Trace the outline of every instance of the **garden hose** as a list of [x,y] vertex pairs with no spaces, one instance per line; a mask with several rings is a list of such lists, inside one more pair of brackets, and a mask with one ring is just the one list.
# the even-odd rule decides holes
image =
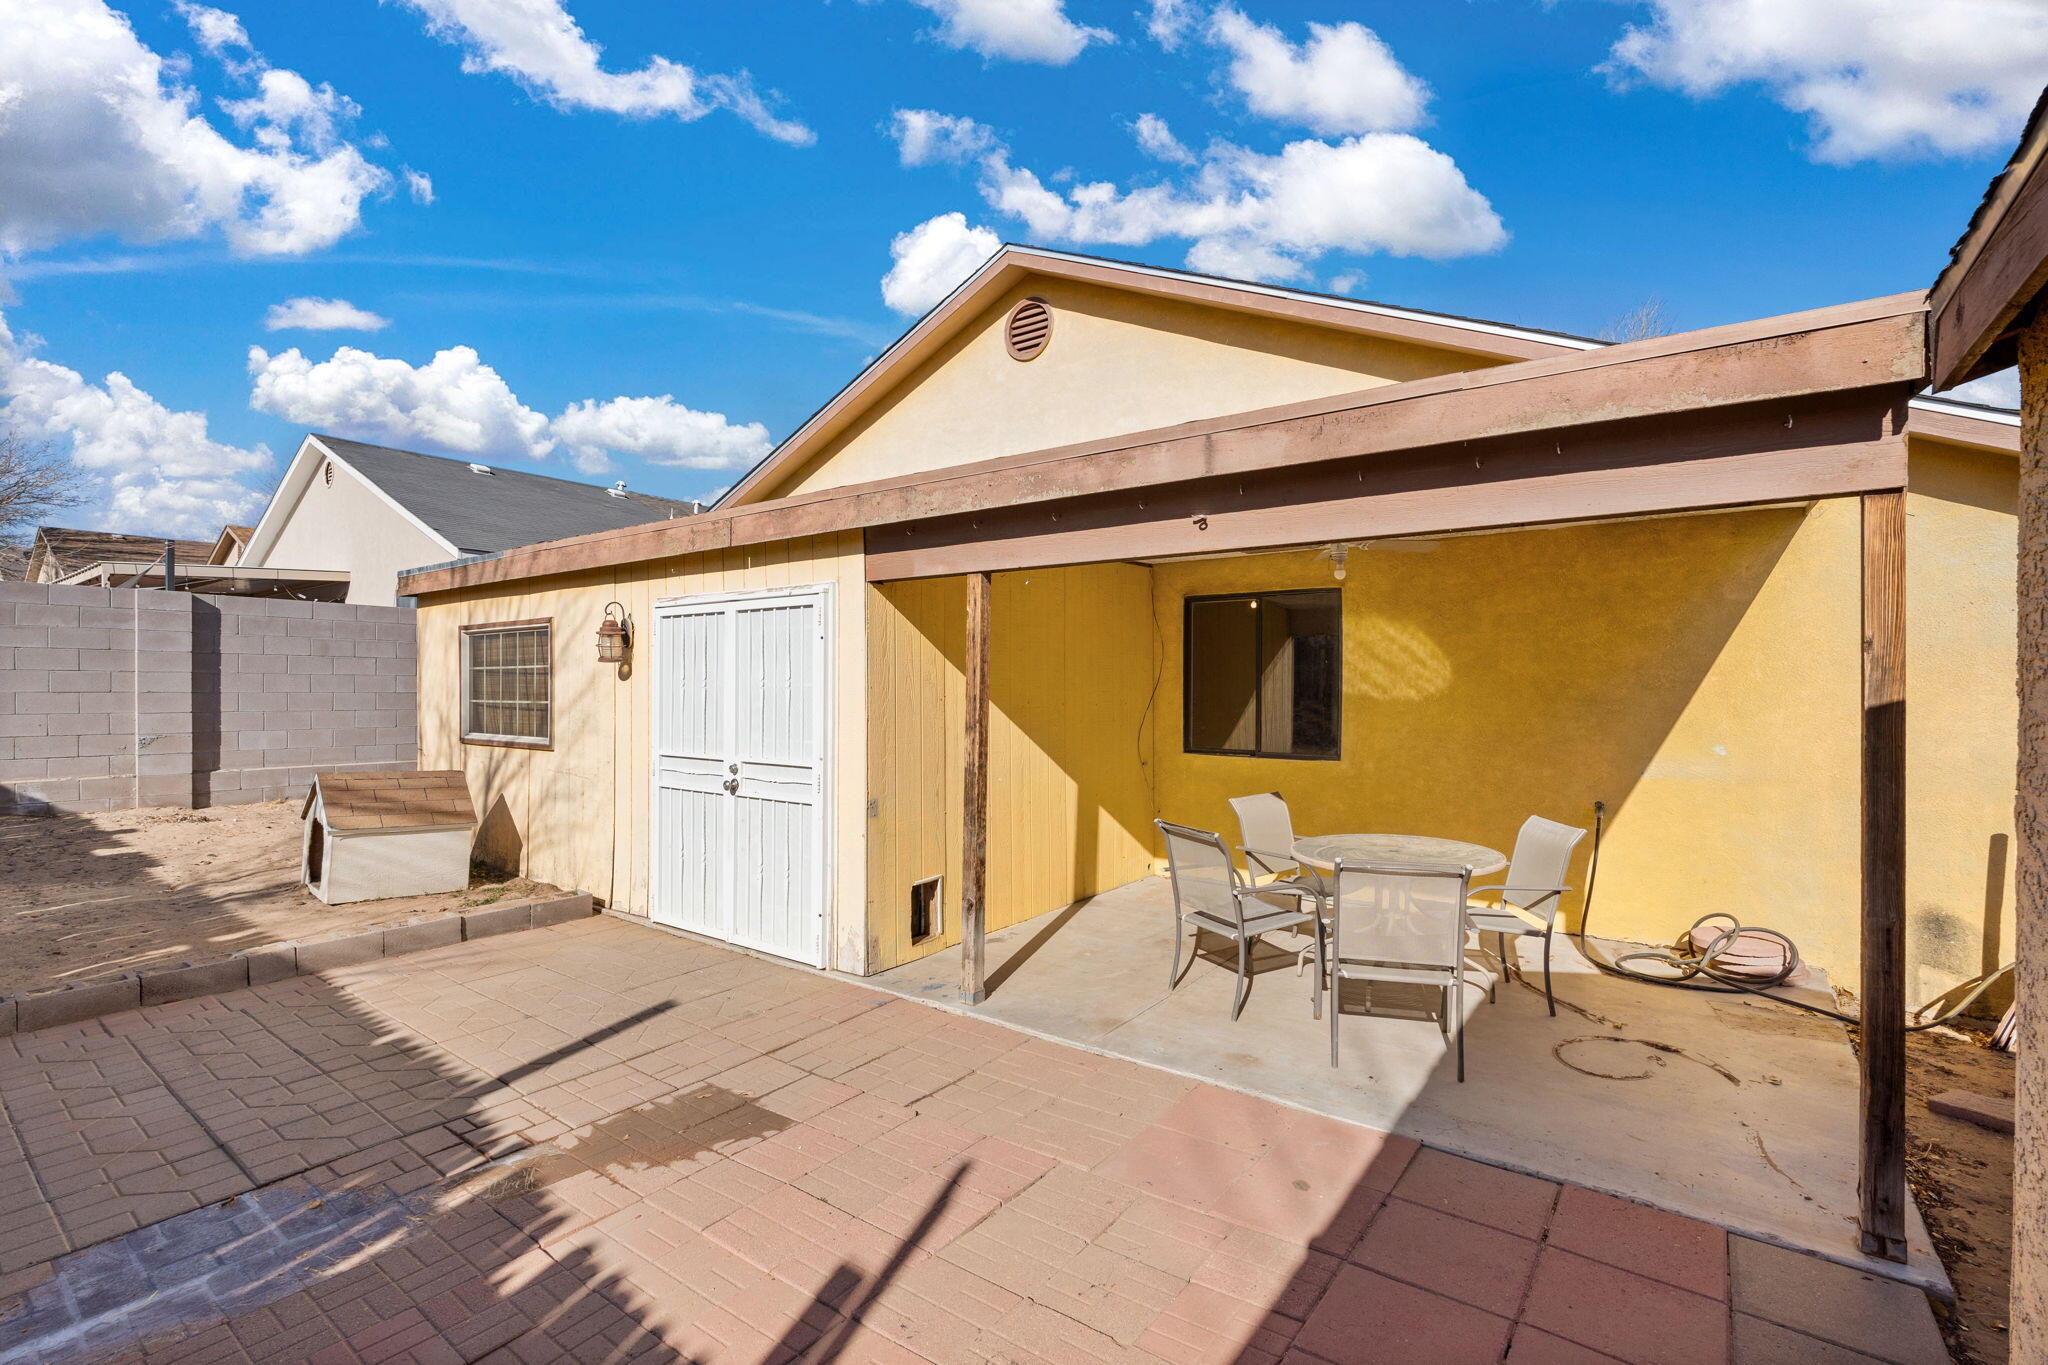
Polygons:
[[[1798,948],[1790,937],[1776,930],[1744,925],[1733,916],[1720,911],[1697,919],[1685,939],[1694,951],[1646,949],[1624,954],[1609,962],[1590,948],[1587,939],[1604,827],[1605,803],[1596,801],[1592,846],[1579,928],[1573,936],[1584,958],[1602,972],[1625,980],[1705,993],[1753,995],[1818,1014],[1851,1026],[1861,1026],[1859,1018],[1825,1007],[1773,992],[1801,966]],[[1770,939],[1783,946],[1783,966],[1760,978],[1719,966],[1715,960],[1745,937]],[[1982,977],[1959,1002],[1935,1018],[1905,1025],[1905,1032],[1924,1031],[1947,1023],[1963,1012],[1997,982],[2012,972],[2015,964],[2009,963]],[[1717,919],[1729,925],[1711,937],[1702,949],[1692,932]],[[1666,975],[1628,965],[1635,962],[1656,963]]]

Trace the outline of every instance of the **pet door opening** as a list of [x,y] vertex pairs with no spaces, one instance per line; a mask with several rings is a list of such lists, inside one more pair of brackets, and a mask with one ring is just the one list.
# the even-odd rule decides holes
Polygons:
[[941,890],[942,878],[934,877],[914,883],[910,889],[910,930],[912,943],[927,941],[939,935],[943,930]]

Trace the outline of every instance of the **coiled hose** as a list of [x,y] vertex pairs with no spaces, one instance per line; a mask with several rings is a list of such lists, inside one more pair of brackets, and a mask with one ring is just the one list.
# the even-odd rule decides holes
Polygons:
[[[1641,983],[1708,993],[1755,995],[1858,1027],[1862,1020],[1836,1010],[1773,992],[1798,969],[1801,960],[1795,942],[1779,931],[1744,925],[1726,913],[1710,914],[1693,923],[1694,931],[1713,920],[1726,920],[1729,927],[1714,935],[1703,950],[1689,932],[1687,939],[1697,950],[1691,955],[1672,950],[1644,950],[1623,954],[1610,962],[1594,952],[1587,941],[1604,828],[1605,802],[1595,802],[1593,840],[1579,930],[1572,936],[1586,960],[1607,975]],[[1747,977],[1717,967],[1714,958],[1744,935],[1765,937],[1784,945],[1784,967],[1763,978]],[[2015,964],[2009,962],[1980,979],[1960,1001],[1935,1018],[1905,1025],[1906,1032],[1924,1031],[1947,1023],[1963,1012],[1997,982],[2012,972]],[[1640,961],[1657,963],[1668,974],[1639,970],[1627,964]]]

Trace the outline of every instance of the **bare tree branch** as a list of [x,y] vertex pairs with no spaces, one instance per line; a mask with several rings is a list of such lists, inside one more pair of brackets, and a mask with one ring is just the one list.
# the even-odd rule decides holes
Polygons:
[[11,431],[0,431],[0,542],[11,541],[29,531],[53,510],[78,505],[83,499],[85,479],[79,470],[60,455],[52,443],[30,441]]
[[1616,318],[1600,335],[1603,340],[1619,343],[1667,335],[1676,330],[1660,297],[1652,295],[1634,308]]

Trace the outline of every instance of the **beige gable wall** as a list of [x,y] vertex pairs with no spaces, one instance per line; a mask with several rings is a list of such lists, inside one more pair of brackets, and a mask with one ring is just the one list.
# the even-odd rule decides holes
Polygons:
[[249,566],[294,569],[346,570],[351,575],[347,602],[392,606],[396,601],[396,576],[405,570],[448,560],[451,554],[340,462],[335,462],[333,484],[326,483],[317,469],[261,560],[244,559]]
[[[745,499],[754,501],[875,480],[1501,363],[1486,357],[1073,281],[1039,277],[1008,292],[800,469]],[[1054,328],[1048,348],[1030,362],[1012,360],[1004,347],[1001,329],[1011,307],[1027,295],[1045,299],[1054,309]]]

